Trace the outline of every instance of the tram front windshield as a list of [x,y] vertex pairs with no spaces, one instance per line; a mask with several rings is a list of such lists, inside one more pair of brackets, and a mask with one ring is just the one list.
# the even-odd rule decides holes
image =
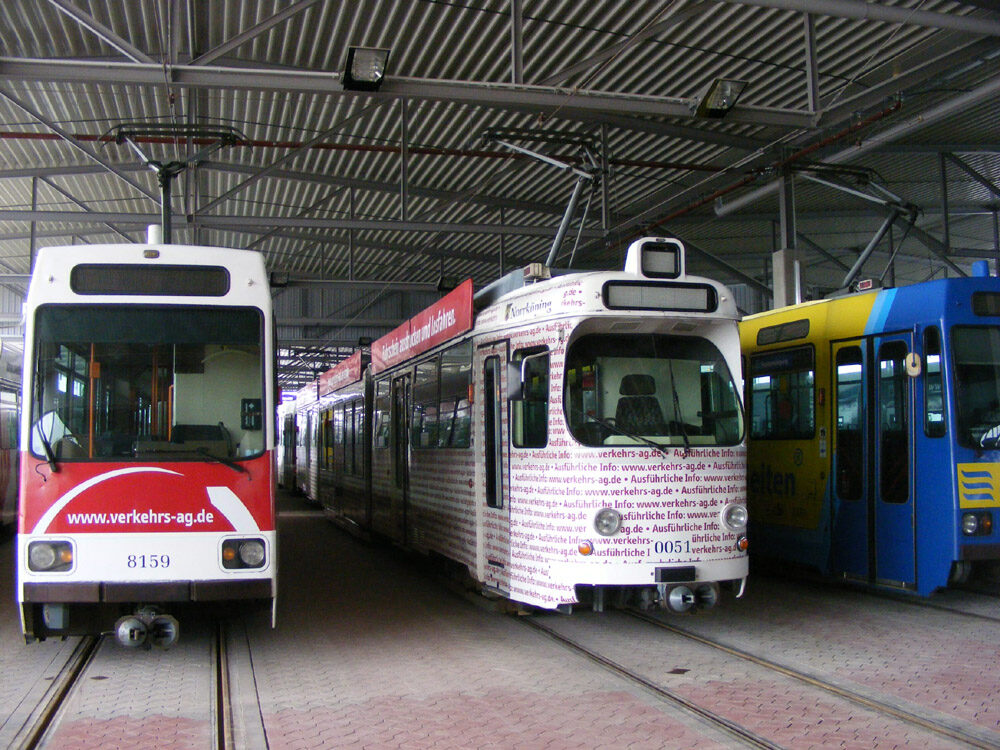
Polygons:
[[975,448],[1000,448],[1000,328],[980,326],[957,326],[952,329],[953,354],[956,380],[955,392],[958,424],[958,442],[962,445]]
[[697,446],[736,445],[743,439],[744,422],[736,385],[721,353],[713,343],[700,337],[683,337],[658,334],[592,334],[581,337],[570,345],[566,358],[565,409],[570,432],[581,443],[592,446],[657,444],[688,447]]
[[232,460],[259,454],[264,450],[262,314],[254,308],[105,305],[47,305],[39,308],[35,319],[34,382],[30,396],[32,417],[31,452],[38,457],[57,461],[134,459],[143,461]]

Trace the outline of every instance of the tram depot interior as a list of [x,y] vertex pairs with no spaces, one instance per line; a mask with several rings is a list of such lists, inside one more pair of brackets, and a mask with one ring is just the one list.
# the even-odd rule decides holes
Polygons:
[[350,355],[360,342],[376,340],[470,278],[477,290],[514,269],[551,259],[562,268],[619,270],[630,241],[648,235],[679,238],[687,249],[687,271],[727,283],[742,315],[868,288],[900,287],[935,279],[969,276],[979,260],[995,275],[1000,257],[1000,139],[1000,3],[935,0],[677,0],[673,2],[540,0],[357,0],[5,0],[0,6],[0,340],[9,379],[23,347],[25,290],[38,247],[146,242],[148,226],[159,224],[170,243],[254,249],[266,262],[277,326],[278,384],[290,395]]
[[[480,288],[513,268],[545,260],[565,219],[557,266],[619,269],[628,241],[642,235],[676,236],[689,248],[689,270],[727,282],[745,314],[867,283],[889,287],[968,273],[973,260],[998,257],[997,90],[1000,86],[1000,8],[996,2],[788,0],[636,2],[388,0],[6,0],[0,7],[0,330],[4,352],[19,350],[23,294],[36,248],[47,245],[141,242],[162,217],[157,165],[172,173],[169,207],[172,242],[257,249],[270,271],[278,328],[280,386],[290,394],[350,353],[360,339],[376,339],[468,277]],[[376,80],[355,80],[345,72],[349,56],[381,50]]]

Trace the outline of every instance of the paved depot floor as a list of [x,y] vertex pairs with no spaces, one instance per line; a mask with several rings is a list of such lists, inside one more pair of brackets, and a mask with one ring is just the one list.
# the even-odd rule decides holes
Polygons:
[[[238,746],[278,748],[732,748],[736,741],[504,615],[462,599],[417,569],[412,559],[390,549],[365,545],[332,526],[316,511],[295,498],[281,496],[279,626],[272,631],[265,617],[232,624],[233,639],[244,649],[243,666],[233,672],[233,691],[262,732],[244,734]],[[680,625],[829,680],[880,701],[978,733],[985,746],[1000,746],[1000,675],[995,658],[1000,623],[877,598],[836,587],[785,583],[759,578],[742,601],[727,600],[713,613],[676,620]],[[570,617],[551,615],[545,621],[658,684],[788,748],[957,747],[957,742],[760,667],[610,611],[599,616],[582,610]],[[158,682],[175,683],[176,671],[211,662],[197,643],[200,625],[183,630],[192,640],[164,654],[110,650],[107,669],[74,700],[76,716],[46,745],[57,748],[210,746],[211,728],[200,723],[208,697],[204,677],[192,672],[194,690],[157,689]],[[24,645],[19,636],[8,573],[0,609],[0,664],[8,677],[0,691],[6,716],[25,704],[73,641]],[[11,543],[0,544],[0,563],[10,570]],[[1000,606],[986,603],[981,613],[1000,617]],[[0,728],[0,744],[13,722],[9,717]]]

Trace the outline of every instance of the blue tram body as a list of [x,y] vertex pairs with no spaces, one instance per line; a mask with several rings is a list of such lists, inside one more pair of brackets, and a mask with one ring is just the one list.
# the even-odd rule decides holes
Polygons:
[[948,279],[806,303],[747,317],[741,324],[750,425],[748,491],[752,540],[758,555],[806,565],[833,576],[928,595],[938,588],[966,580],[976,563],[1000,560],[1000,532],[995,528],[1000,512],[1000,279],[982,274],[972,278]]

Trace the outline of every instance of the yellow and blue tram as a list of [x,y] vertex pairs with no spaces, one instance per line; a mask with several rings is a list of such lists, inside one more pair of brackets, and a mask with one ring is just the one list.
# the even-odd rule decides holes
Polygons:
[[752,539],[758,555],[806,565],[836,577],[928,595],[938,588],[965,581],[977,562],[1000,560],[1000,534],[995,526],[1000,510],[1000,279],[989,276],[985,261],[977,264],[972,277],[935,280],[900,288],[877,290],[797,305],[750,316],[741,323],[749,427],[748,492]]

